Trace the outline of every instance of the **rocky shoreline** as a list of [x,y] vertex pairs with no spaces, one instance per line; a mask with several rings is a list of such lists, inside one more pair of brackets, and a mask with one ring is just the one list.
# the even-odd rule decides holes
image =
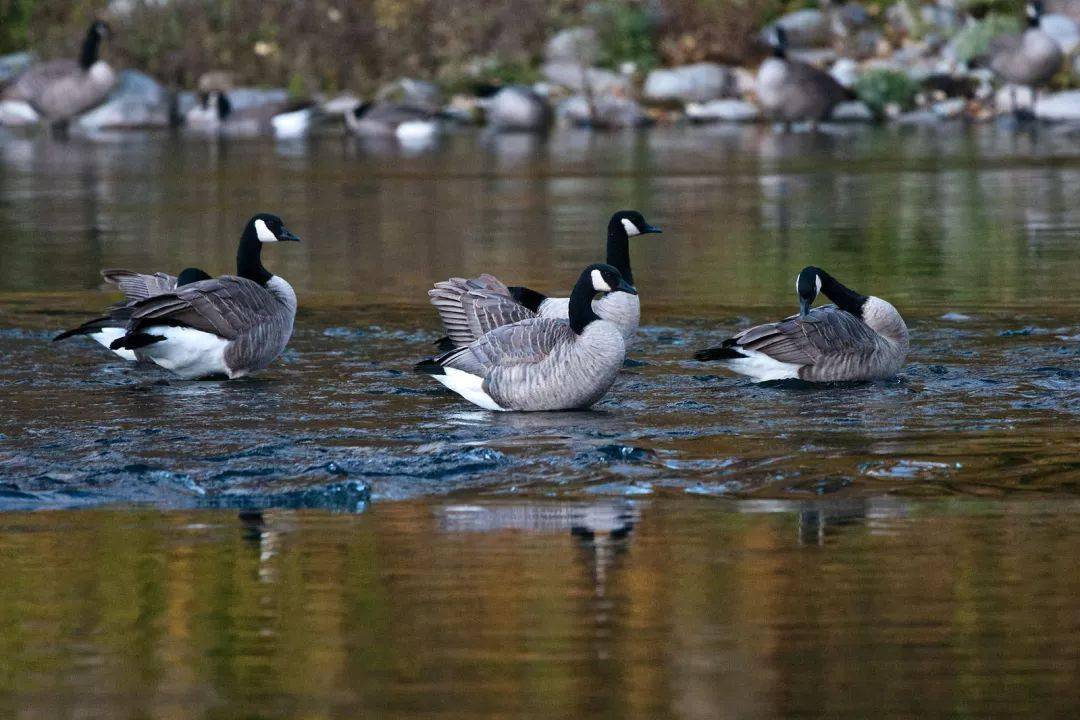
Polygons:
[[[822,9],[803,9],[781,16],[761,30],[761,43],[776,26],[785,30],[791,58],[827,72],[852,96],[834,107],[828,120],[836,122],[918,124],[989,121],[1013,113],[1014,100],[1022,108],[1031,107],[1032,89],[1003,84],[982,58],[994,37],[1022,29],[1020,16],[1007,13],[971,14],[956,0],[921,3],[903,0],[890,6],[826,3]],[[487,125],[499,131],[544,132],[553,125],[605,129],[637,128],[655,124],[700,123],[770,123],[758,99],[756,68],[702,61],[644,72],[630,61],[613,68],[600,66],[601,41],[594,27],[580,26],[558,31],[547,40],[534,83],[499,85],[477,82],[470,92],[447,93],[434,82],[408,77],[383,86],[372,99],[422,109],[443,124]],[[137,69],[120,70],[118,80],[107,101],[73,121],[74,132],[180,127],[206,92],[173,90]],[[1033,118],[1048,122],[1080,122],[1080,89],[1073,89],[1080,77],[1080,0],[1050,2],[1038,26],[1058,44],[1065,60],[1047,91],[1040,92]],[[272,108],[274,112],[303,109],[312,117],[311,131],[344,126],[340,119],[362,105],[366,99],[350,92],[299,98],[282,88],[236,87],[228,84],[227,96],[233,112]],[[0,126],[29,128],[41,124],[36,112],[23,101],[0,101]],[[37,61],[31,52],[0,56],[0,91]],[[270,123],[258,125],[259,132],[275,132]]]

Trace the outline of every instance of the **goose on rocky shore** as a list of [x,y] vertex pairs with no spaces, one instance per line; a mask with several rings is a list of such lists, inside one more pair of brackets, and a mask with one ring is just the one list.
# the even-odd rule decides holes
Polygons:
[[569,323],[550,318],[535,317],[495,328],[470,344],[416,366],[417,372],[428,374],[472,403],[489,410],[543,411],[587,408],[601,399],[612,385],[625,359],[626,347],[621,330],[614,323],[600,318],[592,308],[595,295],[637,294],[635,290],[611,265],[595,264],[586,267],[573,289],[569,302]]
[[[455,278],[437,284],[429,293],[432,303],[439,312],[448,336],[440,341],[440,347],[446,349],[467,345],[499,323],[504,324],[535,316],[563,320],[569,319],[570,298],[552,298],[523,286],[508,287],[491,275],[485,274],[471,280]],[[662,233],[661,229],[650,225],[639,211],[623,210],[613,214],[608,223],[606,264],[615,267],[628,284],[634,285],[629,253],[629,238],[640,235]],[[628,347],[632,344],[640,321],[640,300],[636,293],[613,293],[596,298],[592,306],[598,316],[615,324],[620,330]]]
[[237,378],[266,367],[284,350],[292,334],[297,304],[295,292],[284,279],[267,271],[261,263],[262,244],[298,240],[275,214],[260,213],[251,218],[243,231],[237,254],[237,274],[204,280],[180,287],[171,293],[153,296],[132,305],[125,335],[111,343],[110,348],[132,350],[139,359],[148,359],[186,379],[215,377]]
[[[862,295],[846,287],[823,270],[810,266],[801,271],[796,280],[796,288],[800,301],[800,313],[779,322],[755,326],[724,341],[720,346],[695,353],[698,361],[717,361],[733,372],[749,376],[756,382],[794,379],[815,382],[876,380],[894,376],[904,364],[909,348],[908,328],[895,307],[881,298]],[[819,292],[824,294],[836,304],[810,309]]]
[[1030,115],[1035,116],[1038,88],[1048,83],[1061,68],[1064,58],[1063,52],[1055,39],[1041,28],[1043,5],[1041,0],[1031,0],[1026,3],[1027,28],[1022,34],[998,36],[991,41],[989,51],[989,67],[1000,77],[1013,86],[1011,90],[1011,105],[1014,116],[1018,111],[1015,86],[1027,86],[1032,89]]
[[[125,335],[127,325],[131,318],[131,308],[137,303],[150,297],[173,292],[178,287],[209,279],[210,275],[198,268],[186,268],[176,277],[163,273],[143,274],[127,270],[102,270],[102,276],[105,281],[118,287],[125,296],[125,300],[111,307],[105,316],[90,320],[75,328],[64,332],[53,338],[54,343],[77,335],[85,335],[107,348],[116,340]],[[120,348],[112,351],[125,360],[134,361],[138,358],[132,350]]]
[[758,71],[756,85],[758,99],[766,115],[775,121],[790,125],[797,122],[817,123],[828,119],[836,105],[849,98],[850,93],[829,74],[806,63],[789,59],[787,55],[787,34],[782,26],[776,25],[771,30],[769,40],[774,54],[762,63]]
[[104,102],[117,82],[116,74],[109,64],[99,58],[100,42],[110,35],[109,25],[101,21],[95,21],[90,25],[85,38],[79,60],[59,59],[36,64],[23,73],[14,84],[5,91],[3,99],[27,102],[56,132],[63,133],[72,119]]
[[351,132],[357,136],[369,138],[382,138],[393,137],[404,143],[422,143],[430,140],[438,134],[440,127],[438,115],[423,108],[401,103],[377,101],[357,104],[353,111],[345,114],[346,125]]
[[249,137],[271,134],[282,140],[301,138],[307,134],[312,122],[314,110],[310,105],[296,107],[286,102],[271,102],[236,109],[226,90],[214,89],[200,94],[198,103],[189,109],[184,117],[185,127],[192,132],[209,135],[221,135],[239,137]]

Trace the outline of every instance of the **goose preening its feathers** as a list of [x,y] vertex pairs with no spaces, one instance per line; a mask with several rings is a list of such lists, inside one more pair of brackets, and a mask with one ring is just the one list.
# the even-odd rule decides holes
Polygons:
[[405,144],[423,144],[431,141],[439,134],[440,122],[437,115],[423,108],[405,104],[379,101],[375,102],[358,103],[352,111],[345,114],[346,125],[351,132],[360,137],[373,138],[387,138],[392,137]]
[[[800,313],[782,321],[753,327],[726,340],[721,346],[697,352],[694,357],[700,361],[718,361],[731,371],[750,376],[755,382],[794,379],[815,382],[875,380],[892,377],[901,369],[909,348],[909,338],[906,324],[896,309],[885,300],[856,293],[819,268],[807,267],[797,276],[796,287],[800,300]],[[836,304],[810,309],[819,292],[824,294]]]
[[[485,274],[473,279],[454,278],[437,284],[429,293],[432,303],[440,313],[448,336],[439,345],[445,349],[467,345],[495,327],[532,317],[540,317],[566,321],[569,317],[570,298],[552,298],[525,287],[508,287],[491,275]],[[629,255],[629,237],[663,232],[647,222],[638,211],[618,211],[609,220],[607,235],[607,264],[616,268],[629,286],[634,284]],[[597,297],[591,306],[598,316],[617,325],[628,347],[635,336],[640,319],[640,301],[636,293],[612,293]]]
[[774,55],[762,63],[758,71],[756,84],[758,99],[767,115],[777,121],[789,124],[802,121],[819,122],[828,119],[836,105],[849,98],[851,94],[829,74],[806,63],[789,59],[787,55],[787,37],[783,27],[776,25],[771,31],[770,40]]
[[104,102],[117,82],[116,74],[108,63],[99,59],[99,47],[102,40],[109,36],[110,30],[107,24],[97,20],[88,28],[79,60],[61,59],[40,63],[27,70],[4,94],[4,99],[24,101],[56,129],[63,130],[70,120]]
[[315,116],[314,108],[310,105],[290,108],[287,102],[272,102],[240,108],[235,108],[226,90],[214,88],[200,94],[198,103],[189,109],[184,117],[185,126],[190,130],[200,134],[249,137],[272,133],[277,139],[286,140],[301,138],[308,134]]
[[139,285],[145,283],[146,298],[119,306],[109,320],[126,319],[125,331],[109,344],[110,349],[131,351],[137,359],[149,360],[185,378],[221,377],[237,378],[266,367],[283,351],[291,337],[297,305],[296,293],[284,279],[267,271],[261,263],[262,244],[283,241],[299,241],[276,215],[260,213],[247,223],[240,241],[237,256],[237,274],[198,280],[159,294],[158,276],[119,271],[108,271],[125,292],[140,293]]
[[600,400],[612,385],[625,358],[626,347],[621,330],[612,322],[601,318],[594,310],[593,300],[596,295],[635,295],[636,291],[613,266],[595,263],[584,269],[569,298],[569,322],[545,317],[531,317],[493,328],[471,343],[432,360],[423,361],[416,366],[416,371],[428,374],[472,403],[489,410],[542,411],[586,408]]
[[[991,41],[989,67],[1000,77],[1012,85],[1029,86],[1032,92],[1030,114],[1034,117],[1038,88],[1049,82],[1062,66],[1064,55],[1056,40],[1041,28],[1043,8],[1041,0],[1030,0],[1026,5],[1028,27],[1022,34],[998,36]],[[1013,114],[1018,112],[1015,89],[1010,94]]]
[[[110,269],[101,271],[105,281],[118,287],[125,296],[126,300],[111,307],[106,316],[93,319],[73,329],[64,332],[53,338],[54,343],[77,335],[85,335],[107,348],[116,340],[125,335],[127,325],[131,318],[131,309],[137,302],[159,295],[173,292],[178,287],[209,279],[210,275],[197,268],[186,268],[176,277],[161,272],[149,275],[126,270]],[[123,359],[133,362],[137,359],[133,351],[125,348],[117,348],[114,352]]]

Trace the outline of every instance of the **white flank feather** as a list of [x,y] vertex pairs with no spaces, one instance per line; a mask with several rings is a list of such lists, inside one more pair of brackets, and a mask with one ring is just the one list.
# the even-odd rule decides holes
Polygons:
[[484,409],[495,411],[505,411],[483,389],[483,378],[454,368],[443,367],[445,375],[433,375],[434,378],[450,389],[457,393],[470,402]]

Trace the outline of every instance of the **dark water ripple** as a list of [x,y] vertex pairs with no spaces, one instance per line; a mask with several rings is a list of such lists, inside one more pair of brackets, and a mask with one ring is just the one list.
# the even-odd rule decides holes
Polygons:
[[0,335],[5,411],[0,448],[1,506],[71,505],[122,500],[184,506],[239,502],[342,506],[340,487],[357,488],[343,504],[356,507],[360,496],[386,499],[480,489],[499,494],[654,494],[793,496],[889,492],[927,494],[1073,491],[1078,477],[1073,453],[1080,402],[1077,343],[1061,342],[1058,331],[1003,336],[991,320],[951,324],[918,321],[913,357],[899,378],[883,382],[821,386],[749,383],[687,359],[693,349],[716,341],[745,322],[711,328],[701,322],[644,327],[634,362],[593,412],[494,414],[479,410],[408,370],[438,336],[426,311],[418,308],[405,325],[303,326],[284,360],[259,376],[231,383],[178,381],[155,368],[120,364],[88,340],[53,347],[47,331],[17,330]]

